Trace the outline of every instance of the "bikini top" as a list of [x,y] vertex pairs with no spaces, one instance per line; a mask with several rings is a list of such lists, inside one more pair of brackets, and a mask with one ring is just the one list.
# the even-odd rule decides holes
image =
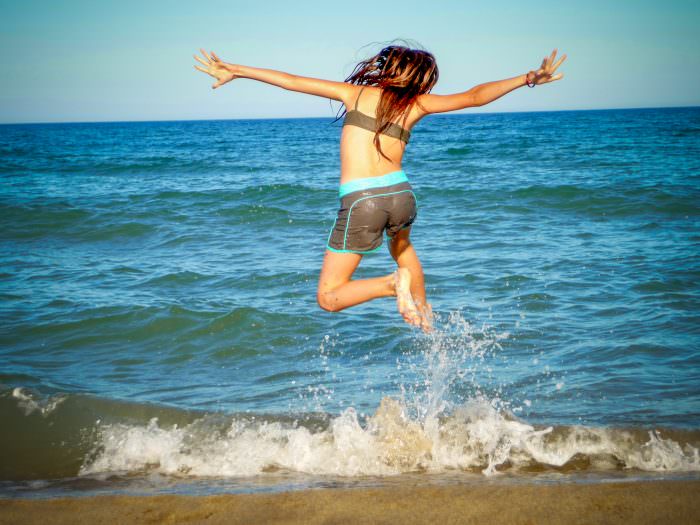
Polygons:
[[[372,132],[376,132],[377,125],[376,118],[370,116],[359,111],[357,108],[360,96],[364,88],[363,86],[358,94],[354,109],[347,111],[343,122],[343,126],[348,125],[354,125]],[[402,140],[407,144],[410,137],[410,132],[397,124],[391,123],[389,126],[382,134]]]

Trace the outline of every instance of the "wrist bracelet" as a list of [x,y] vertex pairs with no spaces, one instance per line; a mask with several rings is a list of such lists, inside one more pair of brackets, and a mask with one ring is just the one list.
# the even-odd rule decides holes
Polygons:
[[535,83],[530,81],[529,78],[529,71],[526,75],[526,85],[530,88],[534,88],[536,84]]

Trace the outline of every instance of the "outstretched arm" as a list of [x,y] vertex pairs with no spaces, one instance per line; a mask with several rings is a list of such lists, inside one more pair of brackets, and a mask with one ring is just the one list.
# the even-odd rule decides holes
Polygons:
[[356,87],[347,83],[300,76],[279,71],[235,64],[231,64],[221,61],[213,51],[210,55],[201,50],[204,59],[196,55],[193,57],[205,67],[194,65],[195,68],[215,78],[217,82],[211,87],[215,89],[237,78],[246,78],[261,81],[288,90],[300,92],[340,101],[344,103],[351,97]]
[[555,81],[563,77],[562,73],[554,74],[556,70],[566,58],[564,54],[555,62],[557,52],[556,48],[549,56],[544,58],[539,69],[528,73],[507,79],[480,84],[464,92],[450,95],[437,95],[427,94],[419,97],[418,104],[426,114],[433,113],[447,112],[466,108],[486,105],[514,90],[528,84],[537,85]]

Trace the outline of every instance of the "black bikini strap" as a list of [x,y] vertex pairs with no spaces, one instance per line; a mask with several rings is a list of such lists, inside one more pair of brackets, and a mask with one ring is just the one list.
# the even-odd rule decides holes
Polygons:
[[356,99],[356,101],[354,109],[357,110],[359,99],[360,96],[364,88],[364,85],[360,90]]

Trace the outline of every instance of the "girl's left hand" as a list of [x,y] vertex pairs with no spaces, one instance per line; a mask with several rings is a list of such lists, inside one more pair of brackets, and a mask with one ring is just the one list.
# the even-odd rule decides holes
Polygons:
[[212,89],[215,89],[238,77],[231,71],[231,66],[228,64],[220,60],[218,56],[212,51],[211,56],[202,49],[200,49],[201,53],[207,59],[205,60],[194,54],[194,58],[203,65],[207,67],[205,68],[197,65],[193,66],[198,70],[203,72],[215,78],[218,81],[212,85]]
[[557,69],[563,62],[566,58],[566,54],[562,55],[555,63],[557,53],[557,49],[554,49],[550,56],[544,58],[540,67],[538,70],[530,71],[527,75],[528,82],[532,84],[538,85],[555,81],[563,78],[563,73],[554,74]]

